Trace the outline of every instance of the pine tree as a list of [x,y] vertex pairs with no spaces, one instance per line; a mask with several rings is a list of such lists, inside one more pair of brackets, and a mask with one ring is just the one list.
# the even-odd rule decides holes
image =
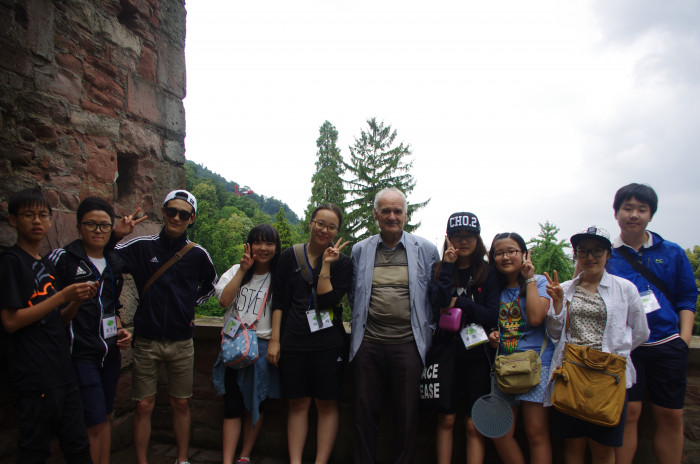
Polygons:
[[291,227],[287,221],[285,212],[284,208],[280,207],[280,210],[276,213],[274,217],[274,221],[272,225],[276,228],[280,237],[281,244],[281,248],[284,249],[293,245],[294,243],[294,239]]
[[[410,147],[402,142],[397,146],[393,146],[398,132],[382,122],[377,122],[375,117],[367,120],[368,130],[361,130],[360,138],[355,138],[354,146],[350,147],[351,158],[349,163],[344,163],[346,169],[353,177],[345,182],[349,187],[347,192],[351,199],[347,202],[349,210],[346,228],[358,241],[380,232],[373,215],[373,204],[376,194],[381,190],[388,187],[398,188],[408,196],[415,186],[415,181],[410,173],[413,161],[406,161],[411,154]],[[408,205],[409,222],[413,212],[427,205],[428,201]],[[404,228],[410,232],[421,224],[411,224],[407,222]]]
[[540,223],[540,232],[539,236],[530,240],[527,244],[535,244],[530,248],[531,253],[530,258],[535,268],[535,272],[539,274],[546,272],[553,277],[553,271],[557,270],[560,282],[564,282],[573,278],[574,269],[572,261],[564,250],[571,247],[569,243],[563,240],[558,241],[556,236],[561,230],[547,220],[544,225]]
[[[311,196],[305,214],[304,231],[308,232],[309,224],[313,210],[318,206],[325,203],[333,203],[343,209],[345,201],[345,192],[342,179],[345,170],[339,147],[337,146],[338,136],[337,130],[329,121],[325,121],[319,129],[320,135],[316,142],[318,149],[317,153],[316,170],[311,179],[312,183]],[[344,238],[344,227],[341,227],[338,236]]]

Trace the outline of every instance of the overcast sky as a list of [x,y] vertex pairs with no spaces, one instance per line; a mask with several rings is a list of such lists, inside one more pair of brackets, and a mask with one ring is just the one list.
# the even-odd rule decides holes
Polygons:
[[411,145],[416,186],[408,202],[432,201],[412,219],[423,222],[417,233],[441,246],[447,219],[452,212],[469,211],[478,216],[487,247],[495,233],[514,230],[528,239],[538,234],[539,224],[548,220],[561,228],[559,238],[563,239],[594,223],[617,235],[619,230],[613,217],[612,202],[616,189],[633,181],[652,185],[660,196],[659,209],[649,228],[686,248],[700,243],[700,28],[700,0],[662,2],[657,0],[543,1],[302,1],[233,2],[225,0],[187,1],[187,40],[186,157],[262,195],[283,200],[301,217],[309,199],[320,125],[327,119],[338,129],[341,154],[349,160],[349,147],[372,116],[398,130],[397,140]]

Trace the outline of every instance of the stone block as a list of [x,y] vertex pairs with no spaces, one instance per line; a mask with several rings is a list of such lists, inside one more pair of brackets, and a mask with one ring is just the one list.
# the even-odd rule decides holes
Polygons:
[[149,82],[137,76],[129,75],[127,83],[127,92],[128,96],[127,107],[128,112],[160,126],[163,126],[162,116],[160,111],[158,102],[159,96],[157,87]]
[[128,152],[137,153],[143,155],[154,154],[159,158],[161,155],[161,139],[159,135],[146,127],[125,119],[121,122],[120,130],[121,138],[120,149]]
[[159,19],[160,31],[169,37],[175,44],[182,44],[182,48],[184,49],[186,30],[186,12],[184,2],[161,2],[157,4],[156,10],[153,15]]
[[[104,79],[109,79],[118,80],[120,77],[119,69],[103,57],[92,55],[88,55],[85,59],[84,69],[86,74],[98,74],[96,73],[104,74]],[[105,55],[111,55],[111,47],[105,47]]]
[[141,77],[151,82],[156,82],[155,58],[155,54],[153,50],[149,48],[144,46],[140,57],[138,73]]
[[113,150],[105,149],[100,149],[96,147],[92,147],[88,146],[88,159],[87,164],[88,178],[99,182],[110,183],[114,182],[117,173],[116,154]]
[[103,92],[119,97],[123,97],[125,94],[122,84],[117,81],[119,75],[115,75],[86,64],[83,68],[85,80],[91,84],[95,88]]
[[177,98],[164,97],[164,108],[165,129],[173,132],[184,137],[186,124],[185,119],[185,111],[182,99]]
[[163,151],[164,159],[170,162],[175,164],[184,165],[185,161],[185,149],[182,143],[172,140],[164,140],[163,143],[164,149]]
[[68,70],[58,67],[52,75],[47,75],[42,72],[35,72],[35,82],[38,90],[60,95],[66,98],[71,104],[78,105],[82,92],[82,82],[80,78]]
[[163,38],[158,41],[158,83],[169,92],[173,94],[181,99],[185,97],[186,93],[185,54],[183,48],[169,42]]
[[77,208],[80,202],[80,200],[76,194],[62,190],[58,192],[60,201],[63,207],[70,211],[77,211]]
[[124,100],[118,97],[102,91],[97,88],[92,87],[89,91],[88,95],[90,99],[99,103],[100,103],[108,108],[114,109],[116,112],[120,113],[124,111]]
[[81,108],[87,112],[94,113],[98,115],[105,116],[111,118],[116,118],[117,114],[114,108],[112,107],[93,102],[88,99],[83,99],[81,102]]
[[82,62],[76,57],[74,55],[62,53],[58,53],[56,56],[56,61],[58,65],[76,74],[80,74],[82,71]]
[[0,63],[2,63],[3,68],[9,69],[11,71],[26,77],[31,77],[33,73],[33,65],[30,54],[28,54],[22,49],[6,42],[0,40]]
[[139,37],[118,21],[116,16],[104,14],[98,14],[95,19],[97,24],[98,30],[102,32],[109,41],[117,45],[121,48],[127,49],[133,51],[136,55],[140,55],[141,51],[141,44]]
[[122,12],[133,11],[146,18],[150,17],[151,13],[151,9],[148,1],[144,0],[124,0],[121,2]]
[[52,0],[28,0],[27,4],[28,22],[28,37],[29,44],[33,52],[49,61],[53,60],[55,48],[53,43],[54,29],[54,8]]
[[119,122],[115,119],[99,115],[78,111],[74,111],[70,117],[71,126],[80,132],[87,135],[103,135],[114,138],[118,137],[119,133]]

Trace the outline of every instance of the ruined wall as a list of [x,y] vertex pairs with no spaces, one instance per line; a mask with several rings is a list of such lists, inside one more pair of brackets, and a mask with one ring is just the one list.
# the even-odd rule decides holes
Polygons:
[[[185,9],[183,0],[0,0],[0,179],[0,248],[15,242],[15,233],[7,223],[7,199],[12,192],[39,184],[45,189],[54,209],[51,231],[42,251],[64,245],[77,236],[73,214],[80,200],[88,196],[100,196],[114,203],[118,214],[126,214],[140,203],[152,219],[159,221],[160,202],[169,190],[185,187],[184,160],[185,115],[182,100],[185,95]],[[141,228],[140,232],[158,230],[159,226],[152,223]]]

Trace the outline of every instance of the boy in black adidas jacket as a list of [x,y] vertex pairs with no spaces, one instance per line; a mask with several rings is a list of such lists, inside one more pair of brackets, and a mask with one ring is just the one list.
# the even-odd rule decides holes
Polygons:
[[109,464],[111,437],[111,418],[118,379],[121,371],[121,359],[119,348],[126,349],[131,341],[131,334],[122,328],[119,310],[121,306],[119,299],[123,283],[122,271],[125,263],[112,251],[105,251],[114,222],[114,210],[107,201],[91,196],[82,201],[77,210],[77,227],[80,238],[63,248],[56,249],[48,255],[48,259],[55,265],[58,279],[64,285],[80,282],[100,281],[100,286],[96,296],[83,302],[68,327],[68,333],[73,364],[84,407],[84,416],[90,442],[90,452],[94,464]]
[[[157,382],[158,367],[162,362],[167,370],[170,401],[173,412],[173,427],[178,449],[177,463],[187,463],[187,452],[189,443],[190,421],[188,398],[192,396],[194,352],[192,339],[193,333],[195,307],[207,301],[213,294],[217,276],[209,255],[205,249],[196,245],[183,254],[185,245],[190,244],[185,231],[194,222],[196,213],[196,198],[186,190],[175,190],[166,196],[162,209],[164,224],[162,231],[157,235],[138,237],[116,246],[115,251],[126,264],[125,272],[132,274],[141,299],[134,317],[134,327],[132,396],[137,402],[134,424],[134,445],[139,464],[146,464],[148,444],[150,437],[150,417],[154,407]],[[176,254],[181,257],[144,291],[149,279]]]

